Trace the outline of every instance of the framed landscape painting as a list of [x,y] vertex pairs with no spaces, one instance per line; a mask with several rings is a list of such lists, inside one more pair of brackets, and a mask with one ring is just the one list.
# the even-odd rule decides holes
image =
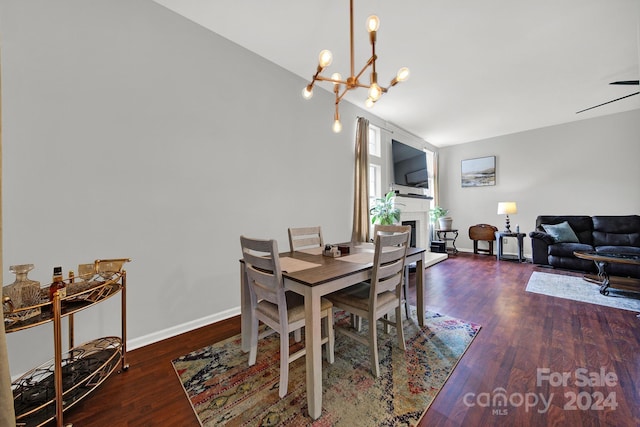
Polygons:
[[462,160],[461,167],[461,179],[462,187],[473,187],[490,186],[495,185],[496,172],[495,167],[495,156],[484,157],[472,159]]

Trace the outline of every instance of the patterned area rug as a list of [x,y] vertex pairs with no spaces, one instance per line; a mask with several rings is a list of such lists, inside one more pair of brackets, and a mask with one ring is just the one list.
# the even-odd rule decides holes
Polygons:
[[610,293],[607,297],[599,293],[599,285],[586,281],[582,277],[553,274],[541,272],[533,272],[526,287],[526,291],[556,297],[627,310],[640,312],[640,293],[609,288]]
[[[368,348],[341,334],[336,334],[335,347],[335,362],[331,365],[323,359],[323,415],[314,422],[307,416],[304,357],[290,364],[288,394],[281,400],[278,395],[279,369],[279,338],[277,333],[259,341],[257,363],[251,367],[247,366],[248,356],[240,350],[240,337],[236,336],[188,354],[173,361],[174,367],[196,414],[203,426],[231,425],[236,426],[399,426],[415,425],[433,400],[480,329],[479,325],[427,311],[425,326],[420,329],[413,309],[412,318],[404,321],[406,353],[398,348],[394,327],[388,335],[379,329],[380,378],[374,378],[370,370]],[[346,319],[335,322],[344,325]],[[362,331],[367,331],[366,321]]]

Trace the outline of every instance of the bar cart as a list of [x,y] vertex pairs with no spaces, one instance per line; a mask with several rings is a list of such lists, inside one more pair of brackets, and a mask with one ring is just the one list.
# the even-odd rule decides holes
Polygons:
[[[66,297],[59,292],[54,293],[52,301],[49,301],[48,287],[41,288],[40,304],[19,308],[13,307],[10,298],[3,298],[4,319],[6,333],[14,333],[49,323],[53,324],[54,359],[30,370],[12,383],[16,424],[20,426],[41,426],[55,419],[58,427],[64,426],[63,413],[90,394],[120,366],[121,371],[129,368],[126,359],[126,272],[122,267],[130,258],[98,260],[91,264],[80,264],[77,276],[66,279]],[[77,346],[74,342],[74,315],[121,293],[121,336],[101,337]],[[62,352],[62,320],[68,318],[69,338],[68,351]]]

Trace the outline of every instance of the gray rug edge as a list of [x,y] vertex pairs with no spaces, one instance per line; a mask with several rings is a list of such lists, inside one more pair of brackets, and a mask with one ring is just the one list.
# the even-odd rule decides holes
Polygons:
[[585,280],[579,276],[572,276],[543,272],[534,271],[529,279],[525,291],[560,298],[631,311],[640,312],[640,293],[618,290],[610,287],[610,294],[606,296],[600,294],[598,285]]

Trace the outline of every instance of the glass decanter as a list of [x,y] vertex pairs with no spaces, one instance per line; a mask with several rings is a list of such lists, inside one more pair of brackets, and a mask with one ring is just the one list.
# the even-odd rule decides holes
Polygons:
[[[40,282],[32,280],[28,278],[28,272],[34,268],[34,264],[25,264],[21,265],[14,265],[10,266],[10,271],[16,274],[16,278],[14,283],[3,287],[3,296],[10,297],[14,312],[21,309],[35,306],[41,304],[41,299]],[[36,308],[19,313],[20,317],[25,318],[31,317],[40,314],[40,306]]]

